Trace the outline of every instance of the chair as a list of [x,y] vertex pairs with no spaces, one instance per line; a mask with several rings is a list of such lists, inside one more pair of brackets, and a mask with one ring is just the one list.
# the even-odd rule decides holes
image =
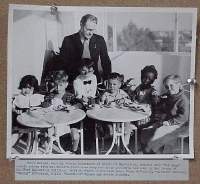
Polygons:
[[[54,128],[54,132],[50,138],[49,149],[48,148],[48,153],[52,153],[54,140],[56,143],[57,141],[58,148],[60,149],[61,153],[68,153],[68,151],[65,151],[62,147],[60,143],[60,137],[65,134],[67,133],[65,132],[62,130],[61,131],[62,127],[57,126],[55,127]],[[84,149],[83,136],[83,123],[81,120],[79,132],[80,136],[81,151],[81,155],[85,154],[84,153]]]
[[30,141],[34,139],[30,138],[35,135],[34,134],[35,128],[30,128],[24,127],[26,128],[20,127],[13,127],[12,131],[15,133],[19,134],[18,135],[17,141],[11,146],[13,146],[17,145],[17,144],[20,140],[21,137],[25,134],[27,134],[28,135],[27,142],[26,141],[27,146],[25,152],[26,153],[28,154],[32,152],[34,144],[33,146],[33,142]]
[[130,127],[131,131],[132,129],[131,133],[131,137],[134,133],[134,141],[135,145],[134,146],[136,155],[138,152],[138,131],[137,127],[133,124],[131,122]]
[[178,143],[179,141],[181,145],[180,144],[181,150],[181,154],[184,154],[184,146],[185,138],[186,140],[189,136],[189,130],[188,127],[185,131],[185,132],[179,134],[177,139]]

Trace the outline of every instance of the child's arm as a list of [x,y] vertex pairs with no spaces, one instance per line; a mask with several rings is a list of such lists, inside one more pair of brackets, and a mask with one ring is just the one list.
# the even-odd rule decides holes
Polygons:
[[159,103],[160,103],[161,99],[157,91],[158,90],[153,89],[152,94],[151,92],[151,97],[152,101],[151,99],[153,105],[155,105]]
[[14,99],[12,106],[12,111],[17,114],[19,115],[20,114],[23,112],[22,109],[18,108],[16,105],[15,101]]
[[100,100],[103,104],[105,102],[106,96],[106,92],[100,97]]
[[92,79],[91,86],[91,93],[92,95],[90,96],[95,97],[96,96],[97,86],[97,80],[95,74]]
[[83,90],[83,86],[80,80],[79,79],[75,79],[73,83],[74,90],[76,98],[81,99],[82,98],[84,93]]
[[52,99],[53,99],[55,95],[53,94],[49,94],[51,95],[46,95],[44,98],[44,100],[41,105],[42,107],[46,108],[52,105]]
[[[175,113],[171,119],[167,120],[169,126],[170,125],[178,125],[186,123],[189,119],[189,103],[187,99],[181,99],[181,100],[177,102],[171,111],[172,113]],[[176,112],[172,112],[174,111],[176,111]],[[165,124],[167,124],[166,122]]]
[[131,102],[130,96],[125,92],[126,91],[121,90],[122,96],[123,101],[124,99],[124,103],[128,103]]
[[139,95],[140,89],[140,85],[136,87],[134,91],[133,90],[131,94],[129,94],[131,100],[134,101],[135,101],[138,95]]

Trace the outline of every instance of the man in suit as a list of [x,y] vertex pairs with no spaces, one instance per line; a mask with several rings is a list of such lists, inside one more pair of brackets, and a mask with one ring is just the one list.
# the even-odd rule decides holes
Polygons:
[[[76,33],[69,36],[66,36],[63,41],[62,46],[60,50],[60,54],[65,64],[65,70],[68,72],[69,76],[69,81],[70,81],[74,80],[79,73],[78,72],[81,60],[84,58],[90,58],[94,63],[94,74],[96,75],[98,83],[107,79],[108,79],[108,76],[111,72],[111,63],[110,59],[108,55],[107,49],[105,41],[103,37],[93,33],[96,29],[97,23],[97,19],[94,15],[87,14],[82,17],[80,23],[80,31]],[[100,72],[98,66],[98,61],[100,60],[102,68],[102,72]]]

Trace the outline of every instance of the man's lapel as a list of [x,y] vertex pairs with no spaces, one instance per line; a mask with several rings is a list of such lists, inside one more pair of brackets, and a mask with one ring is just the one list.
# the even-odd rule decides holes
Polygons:
[[83,53],[83,45],[80,39],[80,37],[79,32],[75,34],[74,38],[75,44],[77,51],[77,52],[75,53],[80,54],[81,57]]
[[91,58],[95,58],[97,47],[96,41],[96,37],[97,36],[93,35],[90,40],[89,46],[90,54]]

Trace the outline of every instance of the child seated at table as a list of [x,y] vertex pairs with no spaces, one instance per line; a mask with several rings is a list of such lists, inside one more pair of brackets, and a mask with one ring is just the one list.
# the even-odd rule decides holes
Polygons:
[[133,92],[129,94],[132,100],[142,106],[144,110],[148,113],[150,117],[144,120],[143,120],[136,122],[135,123],[136,126],[138,126],[138,128],[142,128],[147,126],[151,123],[151,119],[154,119],[157,113],[156,111],[160,108],[158,107],[159,97],[156,90],[153,85],[152,85],[157,78],[158,74],[157,69],[156,71],[155,66],[151,65],[149,66],[145,66],[141,71],[141,84],[138,86],[136,88]]
[[77,99],[80,99],[83,103],[84,104],[88,104],[89,100],[92,98],[94,99],[96,94],[97,88],[97,79],[95,75],[94,74],[93,75],[94,71],[93,67],[94,63],[91,59],[85,58],[80,61],[81,63],[79,70],[79,74],[80,73],[76,78],[73,83],[75,95]]
[[154,65],[148,65],[150,66],[145,66],[141,71],[141,84],[137,86],[135,90],[131,93],[133,94],[129,94],[132,100],[136,100],[138,103],[142,103],[153,104],[151,103],[155,101],[156,89],[152,85],[157,78],[158,74],[158,73]]
[[[79,108],[80,107],[77,102],[73,93],[67,90],[66,91],[68,84],[68,76],[65,71],[59,70],[61,71],[55,71],[53,76],[55,84],[55,88],[53,89],[51,89],[51,93],[48,97],[47,95],[45,102],[42,104],[45,106],[53,106],[51,107],[55,110],[61,110],[64,108],[71,110],[75,108]],[[71,133],[72,143],[72,152],[76,153],[78,146],[80,137],[79,134],[80,123],[75,123],[75,124],[68,126],[60,127],[61,130],[62,128],[62,132],[69,133]],[[52,129],[49,129],[48,136],[49,138],[54,133]]]
[[[94,69],[93,67],[94,63],[91,59],[85,58],[80,61],[81,63],[79,69],[79,74],[74,81],[73,84],[75,95],[76,98],[79,99],[80,103],[82,103],[82,109],[86,111],[88,107],[90,107],[94,105],[95,104],[95,100],[97,88],[97,79],[95,74],[94,76]],[[85,147],[88,151],[90,149],[94,139],[94,124],[90,118],[86,117],[84,120],[84,136],[87,141],[83,142],[85,143]],[[71,126],[75,126],[77,125],[73,125]]]
[[[168,148],[168,153],[173,153],[173,149],[175,148],[175,144],[179,133],[183,132],[188,128],[189,114],[189,102],[187,98],[184,93],[180,76],[176,75],[169,75],[163,80],[163,84],[167,92],[167,93],[161,96],[162,106],[162,113],[160,113],[160,127],[155,129],[152,133],[148,135],[148,131],[153,131],[149,129],[143,130],[142,136],[151,136],[152,134],[152,137],[148,138],[148,140],[147,145],[145,149],[145,153],[162,153],[167,146]],[[171,149],[169,152],[169,147],[171,147]]]
[[141,71],[141,84],[138,85],[135,90],[129,93],[130,96],[132,100],[133,101],[139,105],[145,112],[149,114],[149,118],[148,116],[146,119],[134,122],[130,122],[133,123],[138,129],[138,142],[141,147],[142,147],[141,142],[143,138],[140,134],[141,134],[141,129],[149,126],[152,125],[152,122],[156,123],[151,119],[155,119],[158,109],[159,111],[158,100],[158,95],[156,90],[153,85],[152,85],[157,78],[158,74],[158,73],[154,65],[148,65],[150,66],[145,66]]
[[156,70],[154,65],[149,65],[151,66],[145,66],[141,71],[141,84],[138,86],[136,88],[131,94],[129,94],[132,100],[140,104],[146,104],[150,105],[152,111],[152,115],[154,112],[154,108],[155,108],[158,101],[158,95],[156,90],[153,85],[152,85],[157,78],[158,75],[157,70]]
[[14,98],[12,104],[12,118],[13,124],[12,145],[15,145],[18,139],[19,139],[20,133],[18,132],[18,128],[27,128],[17,123],[16,119],[18,115],[31,109],[37,106],[40,106],[41,104],[44,100],[44,96],[38,93],[39,91],[38,81],[35,76],[31,75],[26,75],[21,78],[18,89],[20,90],[20,93],[16,96]]
[[[131,101],[127,93],[121,89],[120,88],[123,82],[124,76],[114,72],[109,75],[108,84],[108,88],[104,93],[101,98],[101,102],[105,105],[116,106],[114,105],[118,106],[122,105]],[[125,136],[124,134],[125,144],[127,145],[129,144],[130,134],[130,122],[127,122],[124,124],[125,128],[124,126]],[[101,125],[99,122],[99,128],[101,131],[105,131],[104,134],[106,134],[106,130],[109,130],[108,134],[112,135],[113,133],[113,128],[112,124],[105,124]]]

